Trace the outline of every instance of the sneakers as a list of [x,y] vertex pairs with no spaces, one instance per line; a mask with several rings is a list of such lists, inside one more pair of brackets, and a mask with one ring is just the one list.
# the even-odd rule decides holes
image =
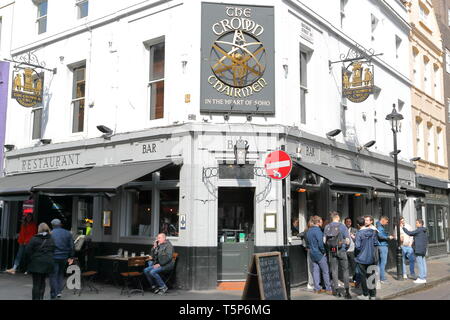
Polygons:
[[381,284],[385,285],[389,285],[391,283],[387,280],[381,280],[381,282],[380,280]]
[[403,274],[403,279],[408,279],[408,276],[405,274]]
[[309,284],[307,284],[307,290],[314,290],[314,286],[312,286]]
[[427,281],[424,279],[418,279],[413,282],[416,284],[425,284]]
[[60,293],[56,296],[58,299],[62,297],[62,294]]
[[356,299],[363,300],[369,300],[370,299],[369,296],[360,295],[356,297],[358,298]]
[[165,286],[161,288],[160,287],[157,293],[160,295],[163,295],[167,292],[168,288],[169,287]]
[[16,272],[17,271],[13,268],[9,269],[8,269],[4,272],[14,275]]

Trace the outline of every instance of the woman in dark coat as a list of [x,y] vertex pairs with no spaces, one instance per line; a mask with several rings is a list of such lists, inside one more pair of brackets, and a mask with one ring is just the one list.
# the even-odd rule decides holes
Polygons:
[[50,234],[50,229],[46,223],[41,223],[38,227],[38,232],[30,241],[27,247],[26,254],[28,261],[28,272],[32,274],[33,281],[32,298],[34,300],[43,300],[45,289],[45,281],[49,274],[53,272],[53,263],[54,265],[53,257],[55,246],[54,242]]

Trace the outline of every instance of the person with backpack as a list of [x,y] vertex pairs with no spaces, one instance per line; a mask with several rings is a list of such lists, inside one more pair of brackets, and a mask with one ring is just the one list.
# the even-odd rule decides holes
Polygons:
[[[372,300],[376,299],[376,279],[373,280],[374,272],[376,276],[378,260],[377,247],[379,245],[377,232],[371,225],[371,217],[367,216],[365,217],[361,217],[357,219],[357,223],[360,228],[356,235],[355,242],[355,252],[356,256],[355,260],[357,263],[357,269],[361,279],[362,294],[356,298],[363,300]],[[370,279],[367,277],[370,276]]]
[[427,272],[426,257],[427,250],[428,244],[428,239],[427,228],[424,227],[424,223],[422,219],[416,219],[416,230],[410,231],[403,225],[403,231],[409,236],[413,236],[414,238],[413,246],[417,264],[419,271],[418,278],[413,282],[416,284],[422,284],[426,283]]
[[389,249],[388,244],[389,246],[388,240],[392,240],[393,236],[389,235],[385,228],[386,228],[389,222],[389,218],[386,216],[382,216],[378,222],[376,223],[376,227],[378,231],[378,238],[380,244],[378,248],[379,252],[379,264],[380,280],[382,284],[389,284],[385,275],[385,270],[387,262]]
[[308,243],[311,258],[313,266],[313,271],[314,293],[322,293],[324,292],[321,288],[320,284],[321,280],[321,273],[323,278],[325,286],[325,291],[328,294],[332,294],[331,286],[330,283],[329,270],[327,262],[325,246],[323,240],[323,233],[321,229],[322,222],[322,218],[316,215],[311,218],[311,222],[312,226],[307,230],[306,236]]
[[53,257],[55,246],[54,242],[50,234],[50,229],[46,223],[41,223],[38,227],[37,233],[30,241],[26,249],[25,254],[28,265],[27,271],[32,275],[33,282],[32,293],[32,300],[43,300],[45,289],[45,285],[46,279],[53,270],[54,264]]
[[324,231],[332,277],[332,292],[334,296],[342,296],[341,292],[338,288],[339,278],[339,267],[343,274],[343,279],[345,291],[345,295],[343,295],[346,299],[352,299],[351,295],[349,291],[349,275],[347,254],[347,250],[350,244],[350,235],[345,225],[340,222],[339,212],[333,211],[330,214],[331,222],[326,226]]

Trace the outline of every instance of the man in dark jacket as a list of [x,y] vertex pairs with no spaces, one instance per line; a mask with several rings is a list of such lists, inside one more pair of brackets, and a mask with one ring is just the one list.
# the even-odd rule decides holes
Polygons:
[[144,269],[144,273],[148,280],[154,293],[159,293],[157,294],[163,295],[168,289],[160,275],[162,273],[168,272],[172,270],[174,266],[173,257],[173,247],[169,240],[166,239],[166,235],[163,233],[159,233],[151,251],[151,261],[148,262],[148,267]]
[[54,260],[54,270],[50,277],[51,299],[59,298],[61,297],[61,293],[64,287],[64,275],[66,268],[66,262],[72,263],[72,259],[74,255],[74,248],[72,234],[68,231],[62,228],[60,219],[53,219],[51,222],[53,229],[51,234],[53,239],[55,243]]
[[362,228],[357,232],[355,240],[355,252],[358,272],[361,278],[361,283],[363,295],[357,297],[364,300],[375,299],[376,295],[376,285],[375,281],[368,281],[368,274],[372,275],[376,270],[375,249],[376,251],[379,244],[377,237],[377,231],[372,229],[370,226],[370,222],[366,225],[363,217],[357,218],[357,224]]
[[45,282],[48,275],[53,272],[53,256],[55,245],[50,233],[49,227],[45,223],[41,223],[38,228],[38,233],[32,238],[27,246],[25,253],[28,262],[28,266],[27,268],[28,272],[32,274],[33,281],[32,298],[34,300],[43,300],[45,289]]
[[419,284],[426,283],[427,269],[426,260],[426,256],[428,244],[428,239],[427,230],[424,226],[423,227],[424,223],[422,219],[416,219],[416,230],[412,231],[408,231],[404,226],[403,231],[408,235],[414,237],[414,241],[413,246],[419,271],[418,279],[413,282]]
[[378,231],[379,247],[378,246],[380,261],[379,260],[380,279],[381,283],[385,284],[389,284],[385,275],[385,268],[387,263],[388,257],[388,244],[389,246],[388,240],[394,239],[389,234],[385,228],[387,227],[389,222],[389,218],[383,215],[377,223],[376,222],[376,227]]
[[328,256],[331,269],[333,295],[336,296],[340,295],[338,288],[339,268],[342,272],[345,291],[344,297],[347,299],[352,299],[349,290],[349,275],[347,254],[346,252],[350,244],[350,235],[345,225],[340,222],[340,215],[334,211],[330,213],[331,222],[326,226],[324,231],[327,241]]
[[329,270],[327,262],[326,253],[324,242],[323,233],[321,230],[322,221],[321,217],[317,216],[313,216],[311,219],[312,226],[308,230],[306,235],[310,252],[313,268],[314,292],[317,293],[322,293],[323,291],[320,286],[320,280],[321,272],[323,278],[326,289],[326,294],[332,294],[330,282]]

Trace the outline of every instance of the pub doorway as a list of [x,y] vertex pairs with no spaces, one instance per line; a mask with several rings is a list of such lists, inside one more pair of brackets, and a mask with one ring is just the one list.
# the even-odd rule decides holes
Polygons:
[[219,198],[218,201],[218,281],[245,281],[250,260],[254,252],[255,230],[254,224],[255,188],[241,188],[221,187],[218,191]]

